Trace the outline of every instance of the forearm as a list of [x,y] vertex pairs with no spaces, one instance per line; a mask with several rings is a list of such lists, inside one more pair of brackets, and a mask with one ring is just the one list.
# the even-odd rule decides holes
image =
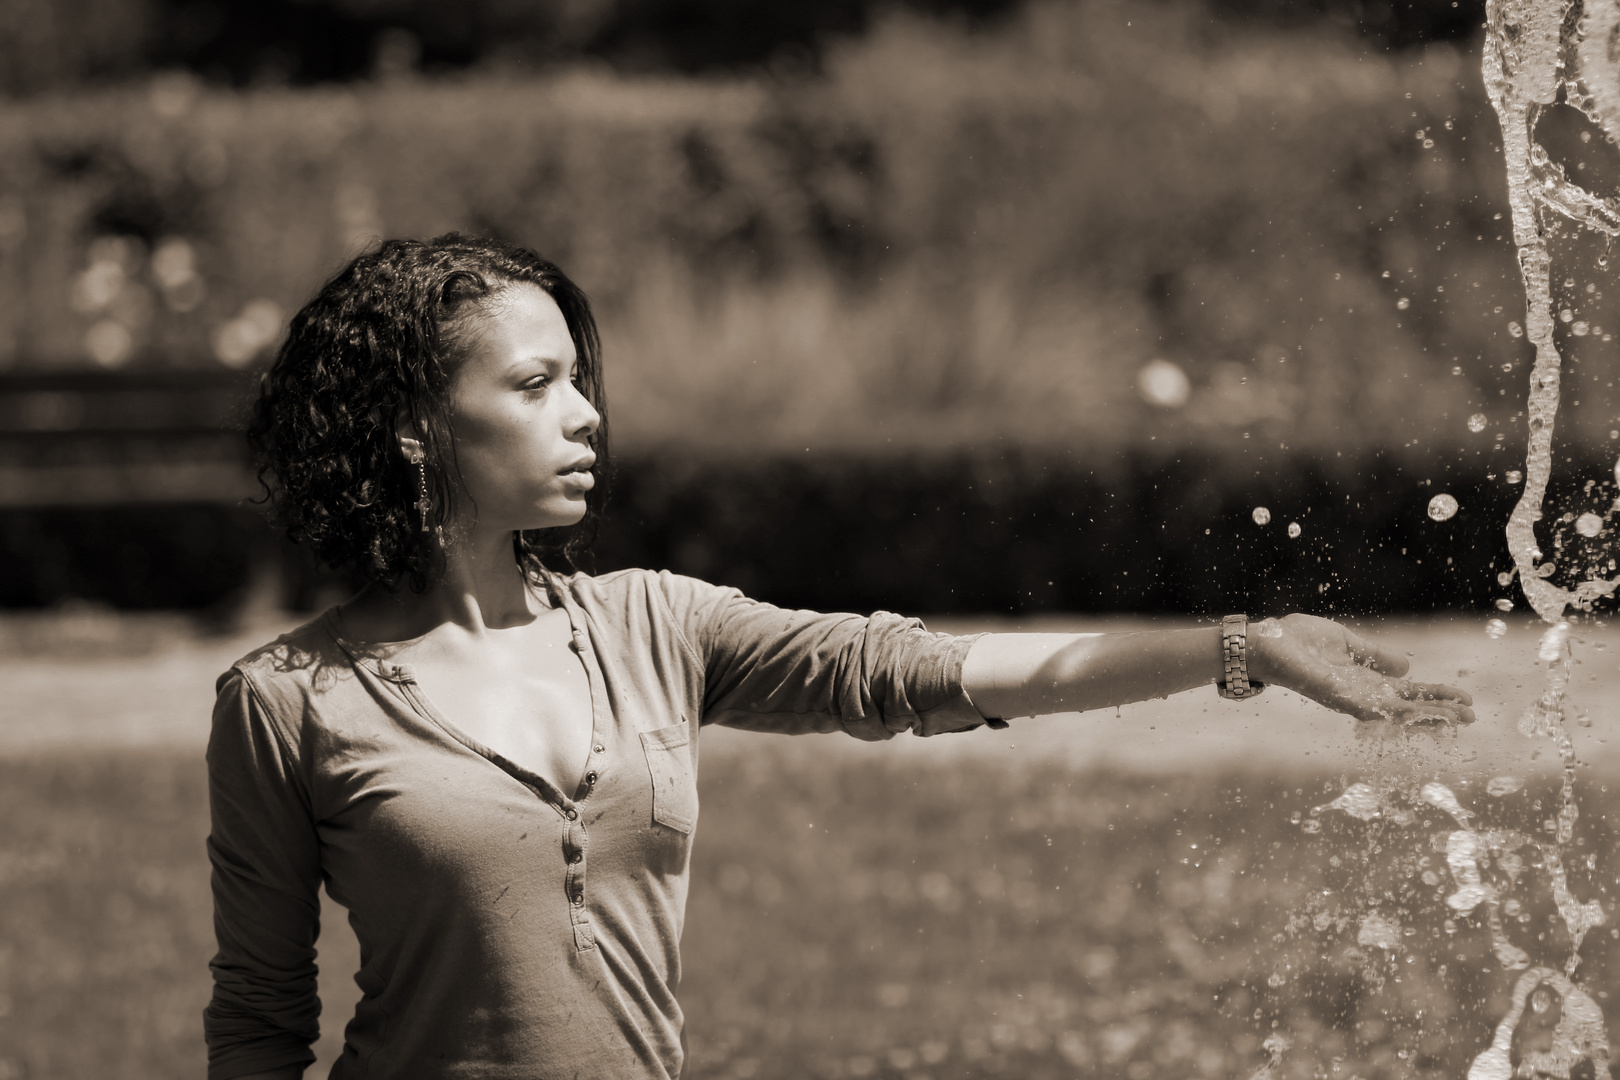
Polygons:
[[983,716],[1000,718],[1083,711],[1161,697],[1215,682],[1222,675],[1220,627],[1119,634],[990,634],[975,641],[962,669],[963,688]]

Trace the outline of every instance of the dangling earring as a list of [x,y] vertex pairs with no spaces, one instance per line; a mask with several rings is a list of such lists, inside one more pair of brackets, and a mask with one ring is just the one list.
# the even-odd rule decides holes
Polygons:
[[413,451],[410,461],[416,467],[418,474],[420,497],[413,505],[418,509],[421,521],[420,531],[429,532],[429,514],[431,510],[431,504],[428,494],[424,463],[425,455],[422,449],[418,448]]

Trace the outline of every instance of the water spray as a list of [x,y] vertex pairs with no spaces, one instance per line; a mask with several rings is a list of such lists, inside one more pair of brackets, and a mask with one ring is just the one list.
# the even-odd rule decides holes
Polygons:
[[[1620,141],[1620,0],[1488,0],[1483,69],[1485,86],[1501,123],[1515,243],[1526,300],[1525,334],[1535,351],[1527,405],[1528,441],[1524,473],[1509,472],[1508,482],[1525,484],[1505,529],[1515,571],[1499,576],[1504,586],[1516,575],[1530,605],[1545,624],[1537,655],[1547,674],[1543,690],[1518,723],[1521,735],[1551,740],[1558,752],[1563,774],[1557,810],[1534,831],[1482,827],[1450,788],[1434,781],[1406,794],[1356,783],[1312,814],[1335,811],[1368,823],[1381,818],[1411,820],[1416,803],[1440,810],[1452,820],[1442,846],[1453,889],[1444,901],[1453,917],[1479,919],[1490,931],[1492,956],[1502,971],[1517,974],[1511,1000],[1490,1044],[1471,1063],[1468,1080],[1590,1077],[1607,1080],[1609,1045],[1602,1009],[1575,980],[1583,939],[1608,919],[1599,900],[1582,901],[1571,888],[1564,860],[1579,815],[1574,792],[1576,753],[1565,723],[1565,695],[1572,673],[1569,617],[1616,593],[1620,578],[1605,577],[1598,563],[1564,566],[1559,585],[1557,559],[1545,558],[1535,532],[1552,475],[1552,449],[1563,359],[1558,351],[1549,241],[1566,224],[1610,239],[1620,236],[1620,199],[1595,195],[1573,181],[1536,138],[1538,124],[1549,109],[1564,103],[1579,110],[1613,142]],[[1526,886],[1535,866],[1568,933],[1569,953],[1559,967],[1538,964],[1508,936],[1507,920],[1529,918],[1514,892]],[[1363,920],[1359,944],[1393,951],[1399,935],[1387,918],[1375,912]],[[1495,777],[1484,792],[1493,799],[1509,796],[1524,785],[1519,777]],[[1590,539],[1603,532],[1606,520],[1589,513],[1574,521],[1577,533]],[[1455,513],[1455,500],[1436,495],[1429,516],[1442,521]],[[1493,618],[1486,634],[1499,639],[1507,626]],[[1423,882],[1438,887],[1442,875],[1428,869]],[[1470,431],[1483,427],[1483,415],[1469,419]]]

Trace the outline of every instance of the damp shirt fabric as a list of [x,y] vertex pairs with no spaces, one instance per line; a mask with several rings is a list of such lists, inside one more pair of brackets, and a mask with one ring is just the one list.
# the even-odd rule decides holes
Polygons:
[[460,733],[421,693],[408,669],[340,638],[331,612],[249,655],[221,676],[208,751],[215,928],[214,994],[205,1012],[209,1080],[309,1064],[318,1030],[315,953],[321,884],[346,910],[361,947],[360,1000],[331,1074],[334,1079],[571,1077],[671,1080],[682,1071],[679,947],[697,808],[699,726],[710,723],[779,733],[844,732],[865,739],[966,730],[986,723],[962,691],[959,672],[973,638],[931,634],[919,622],[880,612],[868,617],[786,610],[747,599],[740,592],[665,572],[626,571],[599,577],[553,575],[546,583],[553,603],[565,607],[592,697],[592,753],[576,789],[565,792]]

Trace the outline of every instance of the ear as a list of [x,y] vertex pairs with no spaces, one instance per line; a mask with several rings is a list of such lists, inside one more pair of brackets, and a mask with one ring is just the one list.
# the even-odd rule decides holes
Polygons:
[[415,426],[406,410],[402,409],[396,415],[395,429],[401,453],[411,465],[415,465],[425,460],[425,449]]
[[418,464],[425,460],[425,450],[422,442],[414,433],[414,428],[407,423],[397,434],[401,452],[409,463],[413,465]]

